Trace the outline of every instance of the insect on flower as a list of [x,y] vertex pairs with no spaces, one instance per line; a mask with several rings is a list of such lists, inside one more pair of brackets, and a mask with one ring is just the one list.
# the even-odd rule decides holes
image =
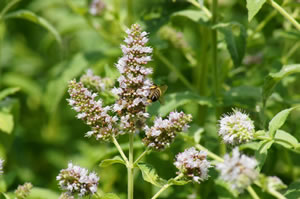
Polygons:
[[159,85],[152,84],[154,85],[150,87],[150,93],[148,97],[148,102],[151,103],[157,101],[158,99],[160,103],[163,104],[164,102],[162,95],[163,97],[163,95],[166,91],[168,87],[167,85],[157,86]]

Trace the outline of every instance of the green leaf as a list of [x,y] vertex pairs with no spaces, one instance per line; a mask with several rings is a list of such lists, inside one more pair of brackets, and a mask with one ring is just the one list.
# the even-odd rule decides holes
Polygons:
[[110,193],[108,193],[100,197],[100,199],[120,199],[116,194]]
[[27,199],[45,199],[45,197],[46,196],[47,196],[46,198],[49,199],[56,199],[60,196],[58,194],[49,189],[34,187],[33,187],[30,193],[30,196],[27,197]]
[[260,146],[258,150],[255,153],[256,160],[257,160],[259,164],[258,165],[259,170],[261,170],[261,169],[265,162],[267,156],[268,150],[272,145],[275,142],[272,140],[265,140],[260,142]]
[[109,166],[113,164],[117,164],[116,163],[127,165],[126,164],[120,156],[116,156],[112,159],[106,159],[101,162],[99,166],[101,167],[105,167]]
[[299,180],[295,182],[294,182],[289,185],[287,190],[284,194],[284,196],[288,199],[298,199],[300,195],[300,182]]
[[18,87],[12,87],[14,88],[9,88],[5,89],[0,92],[0,100],[4,99],[6,97],[15,93],[21,89]]
[[15,5],[22,0],[13,0],[9,2],[2,10],[0,14],[0,21],[1,19],[7,12],[8,11]]
[[9,86],[18,87],[20,88],[22,92],[26,93],[26,94],[31,98],[27,100],[34,106],[38,106],[43,95],[42,92],[40,85],[35,81],[29,77],[22,75],[19,73],[5,73],[0,80],[5,84]]
[[285,77],[291,74],[298,73],[300,72],[300,64],[296,64],[294,65],[289,65],[283,66],[283,67],[280,71],[276,73],[272,73],[267,76],[264,82],[262,94],[263,98],[263,104],[265,104],[268,98],[272,93],[277,83]]
[[274,135],[276,131],[277,130],[284,124],[288,116],[293,109],[295,109],[295,107],[287,109],[286,109],[276,114],[273,118],[269,123],[269,133],[271,137],[274,137]]
[[11,114],[3,112],[0,112],[0,130],[6,133],[10,134],[12,132],[14,124],[13,117]]
[[46,89],[46,93],[44,99],[44,103],[48,112],[52,113],[56,111],[57,108],[60,101],[64,95],[68,85],[68,81],[72,80],[73,79],[82,73],[84,69],[88,67],[90,63],[85,54],[80,53],[76,55],[72,58],[72,59],[66,62],[63,62],[58,65],[61,65],[64,69],[64,70],[60,76],[54,79],[49,82]]
[[253,18],[259,11],[262,8],[263,4],[267,1],[265,0],[247,0],[248,17],[248,19],[250,22]]
[[7,194],[3,193],[2,193],[5,199],[10,199],[10,198]]
[[224,23],[215,25],[214,28],[218,30],[224,35],[227,48],[233,61],[235,66],[237,67],[241,65],[246,49],[246,41],[247,35],[245,27],[241,24],[236,22],[232,22],[230,23]]
[[279,144],[286,148],[290,149],[293,148],[293,149],[297,148],[298,144],[299,144],[297,139],[295,137],[288,133],[282,130],[277,130],[275,136],[275,143]]
[[173,13],[171,17],[173,22],[177,22],[176,23],[182,19],[187,19],[200,24],[204,25],[208,24],[209,20],[208,16],[203,11],[199,10],[182,10],[184,11],[180,11]]
[[161,116],[165,116],[171,111],[173,111],[179,107],[189,103],[192,102],[198,103],[200,105],[205,105],[211,107],[213,103],[211,99],[207,97],[200,96],[192,92],[187,91],[185,92],[176,93],[170,94],[165,96],[165,104],[163,105],[159,105],[158,103],[154,103],[150,108],[149,112],[151,113],[149,114],[155,115],[159,114]]
[[139,167],[142,173],[143,179],[148,182],[158,187],[162,187],[166,182],[165,180],[159,177],[155,169],[150,165],[146,163],[138,163],[138,167]]
[[176,180],[173,178],[172,178],[168,180],[168,184],[171,184],[181,186],[186,184],[190,182],[191,181],[181,180]]
[[62,44],[62,40],[59,33],[58,32],[47,20],[41,17],[30,11],[26,10],[19,10],[8,14],[4,16],[4,19],[19,18],[27,20],[37,24],[43,27],[49,31],[55,38],[57,42],[61,45]]

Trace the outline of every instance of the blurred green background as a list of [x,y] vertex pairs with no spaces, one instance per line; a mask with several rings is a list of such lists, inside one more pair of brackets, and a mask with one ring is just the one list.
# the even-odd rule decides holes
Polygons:
[[[13,191],[19,183],[30,182],[36,187],[43,188],[45,198],[57,198],[60,191],[55,178],[61,169],[66,167],[69,161],[98,172],[101,178],[99,188],[104,192],[115,192],[122,198],[126,198],[127,182],[125,177],[126,169],[119,164],[104,168],[97,167],[101,160],[117,155],[117,151],[110,143],[100,142],[82,137],[90,129],[75,117],[75,113],[67,104],[67,81],[77,78],[90,68],[98,75],[115,79],[119,75],[114,65],[122,54],[119,46],[123,41],[125,35],[124,31],[129,24],[127,1],[117,0],[102,0],[104,7],[100,6],[97,15],[92,15],[89,11],[91,2],[87,0],[23,0],[12,6],[0,19],[0,91],[9,88],[15,88],[20,90],[10,90],[12,94],[0,99],[0,121],[7,122],[8,127],[0,130],[0,155],[5,161],[5,174],[0,184],[2,190]],[[133,0],[129,15],[134,23],[139,23],[145,31],[149,32],[150,44],[154,49],[153,60],[148,66],[154,69],[153,79],[155,83],[168,85],[164,106],[155,102],[149,109],[151,114],[164,116],[170,111],[177,109],[193,115],[193,122],[187,136],[179,136],[166,151],[152,153],[144,159],[155,167],[160,176],[166,179],[175,176],[176,168],[172,165],[175,155],[193,144],[189,139],[196,134],[200,138],[200,142],[218,154],[219,143],[217,133],[216,103],[220,100],[219,109],[223,113],[230,111],[232,107],[238,107],[247,111],[255,122],[257,130],[265,128],[268,121],[280,110],[300,103],[300,82],[299,75],[288,76],[279,83],[267,102],[263,117],[260,113],[262,105],[261,93],[265,78],[269,73],[279,71],[283,65],[300,63],[300,33],[280,15],[275,13],[270,6],[264,5],[258,15],[249,23],[247,17],[246,1],[236,0],[220,0],[218,13],[221,24],[218,40],[218,52],[219,78],[222,94],[220,99],[215,98],[213,87],[215,79],[212,74],[212,58],[211,25],[206,15],[191,3],[181,0]],[[269,152],[263,171],[266,175],[277,175],[288,185],[300,178],[300,163],[297,154],[281,147],[275,146]],[[162,196],[166,198],[226,198],[217,182],[211,178],[200,185],[191,184],[169,188]],[[158,189],[143,181],[140,172],[136,172],[135,194],[136,198],[150,198]],[[283,128],[300,140],[300,111],[294,111]],[[299,21],[300,4],[295,1],[289,1],[285,6]],[[239,50],[234,60],[227,48],[226,34],[235,40],[234,46]],[[141,153],[144,148],[140,141],[136,139],[136,152]],[[126,151],[128,138],[124,135],[119,138]],[[0,11],[13,1],[0,0]],[[260,30],[256,28],[268,17],[270,18]],[[210,176],[216,177],[217,173],[212,169]],[[210,6],[211,1],[206,1],[206,5]],[[242,198],[248,198],[247,194],[243,194]],[[254,153],[248,148],[249,155]]]

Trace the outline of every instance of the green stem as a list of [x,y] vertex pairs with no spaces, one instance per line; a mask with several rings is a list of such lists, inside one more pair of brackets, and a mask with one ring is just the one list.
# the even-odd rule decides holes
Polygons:
[[278,199],[288,199],[286,197],[279,192],[274,189],[270,189],[268,192],[272,195]]
[[[212,29],[212,57],[213,73],[214,91],[216,99],[217,106],[216,109],[216,116],[217,120],[219,118],[221,114],[221,110],[220,103],[222,101],[220,91],[221,84],[219,76],[220,72],[219,73],[218,59],[218,55],[217,42],[218,38],[217,31],[216,29]],[[212,5],[212,24],[215,25],[217,24],[218,4],[218,0],[213,0]],[[220,144],[220,154],[223,155],[226,153],[226,147],[224,143],[222,141]]]
[[199,8],[203,11],[204,11],[206,15],[210,18],[212,17],[212,15],[210,11],[203,5],[200,5],[197,1],[193,0],[187,0],[187,2],[188,2]]
[[298,30],[300,31],[300,25],[289,13],[278,4],[274,1],[272,0],[268,0],[268,3],[270,3],[270,5],[274,8],[283,16],[294,25],[297,29]]
[[146,150],[134,161],[133,166],[135,167],[142,158],[150,151],[152,150],[148,148],[146,148]]
[[260,198],[255,191],[251,186],[248,186],[247,190],[252,197],[254,199],[260,199]]
[[6,13],[8,11],[16,4],[21,1],[19,0],[14,0],[12,1],[6,5],[2,11],[1,10],[0,17],[0,21]]
[[196,90],[193,86],[181,73],[169,60],[160,53],[156,51],[155,54],[155,56],[159,59],[171,70],[176,74],[179,79],[180,80],[181,80],[183,84],[191,90],[195,92],[196,92]]
[[114,136],[112,136],[112,140],[114,144],[118,150],[123,159],[126,163],[126,164],[128,168],[129,163],[127,158],[118,142]]
[[[173,185],[172,183],[168,183],[164,185],[151,199],[155,199],[164,191],[169,187]],[[182,174],[178,175],[178,176],[173,179],[176,180],[177,180],[183,177],[183,174]]]
[[134,178],[133,180],[134,175],[133,158],[133,152],[134,146],[133,148],[134,138],[134,133],[129,133],[129,163],[127,168],[128,172],[128,199],[133,199],[134,187]]

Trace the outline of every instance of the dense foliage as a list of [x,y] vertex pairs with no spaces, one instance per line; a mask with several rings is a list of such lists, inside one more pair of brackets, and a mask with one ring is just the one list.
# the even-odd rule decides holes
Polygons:
[[[39,199],[72,198],[61,193],[69,189],[68,182],[75,181],[82,191],[79,196],[107,199],[127,198],[127,172],[134,179],[134,198],[170,198],[208,199],[219,198],[300,198],[300,142],[300,108],[299,80],[300,63],[300,0],[197,0],[93,0],[1,0],[0,5],[0,198],[10,199],[17,198]],[[138,84],[125,82],[133,90],[127,91],[116,90],[125,80],[120,80],[120,59],[128,54],[133,47],[128,39],[131,34],[143,48],[136,49],[133,54],[149,71],[141,72],[142,68],[136,69],[136,74],[145,73],[152,80]],[[164,102],[145,100],[152,85],[168,86],[167,92],[161,94]],[[140,163],[133,165],[125,158],[132,148],[135,159],[141,155]],[[91,102],[95,110],[87,118],[83,108]],[[105,125],[99,127],[95,118],[104,112]],[[140,88],[146,90],[128,97],[127,93]],[[131,103],[137,103],[136,109],[119,107]],[[121,119],[127,115],[129,119],[127,128]],[[101,108],[115,103],[115,108],[107,110]],[[119,157],[120,149],[114,146],[120,146],[125,153]],[[124,79],[134,79],[127,74]],[[129,29],[135,27],[133,34]],[[113,118],[112,109],[116,114]]]

